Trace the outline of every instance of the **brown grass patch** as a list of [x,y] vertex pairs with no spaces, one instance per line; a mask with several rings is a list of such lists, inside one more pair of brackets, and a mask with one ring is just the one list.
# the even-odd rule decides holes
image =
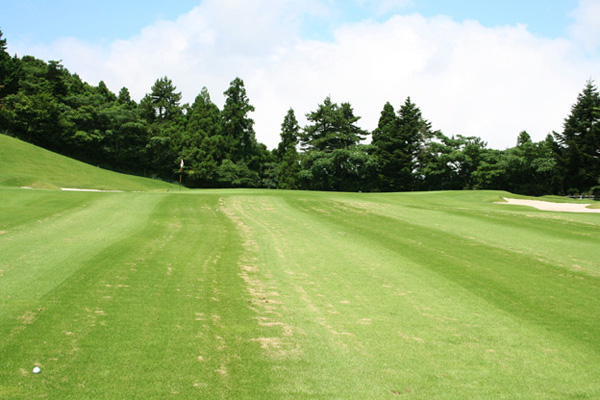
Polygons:
[[224,377],[228,375],[228,373],[227,369],[225,365],[223,365],[218,369],[214,371],[220,374],[220,375]]
[[36,315],[37,314],[31,311],[27,311],[21,316],[16,318],[18,320],[25,325],[28,325],[33,323],[35,319]]
[[281,347],[281,339],[277,337],[263,337],[259,338],[251,339],[253,342],[257,342],[260,343],[260,347],[265,350],[269,350],[280,349]]

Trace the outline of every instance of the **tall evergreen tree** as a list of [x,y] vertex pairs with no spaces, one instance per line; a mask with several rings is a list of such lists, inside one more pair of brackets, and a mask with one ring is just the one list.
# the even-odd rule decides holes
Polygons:
[[282,160],[286,153],[291,152],[297,153],[296,147],[299,142],[300,128],[293,109],[290,108],[287,113],[281,125],[280,141],[276,153],[278,161]]
[[103,98],[103,102],[107,103],[111,103],[116,101],[117,100],[117,96],[108,88],[105,82],[101,80],[99,83],[97,89],[96,87],[96,92]]
[[[433,135],[430,122],[424,119],[420,110],[411,100],[409,96],[398,111],[400,131],[406,145],[406,151],[410,156],[410,172],[414,175],[419,167],[419,156],[422,150],[423,144],[429,140]],[[416,176],[413,176],[413,184]]]
[[297,181],[300,168],[298,162],[299,156],[296,147],[299,142],[300,128],[293,109],[290,108],[287,113],[281,126],[281,132],[280,134],[281,140],[275,152],[276,157],[279,167],[277,177],[278,183],[277,187],[283,189],[294,189],[298,187]]
[[58,98],[63,98],[67,95],[68,89],[66,81],[67,79],[68,71],[57,61],[49,61],[46,74],[46,78],[50,85],[52,95]]
[[399,151],[403,146],[399,133],[399,122],[393,107],[389,102],[386,102],[380,116],[377,128],[373,131],[372,135],[373,139],[372,143],[377,161],[378,189],[385,191],[392,191],[401,189],[395,182],[394,178],[402,169],[405,161]]
[[582,192],[587,191],[597,184],[600,176],[600,115],[598,111],[600,104],[600,95],[593,81],[589,80],[586,84],[582,93],[578,95],[577,102],[572,106],[570,115],[565,120],[563,133],[554,133],[558,145],[557,150],[560,170],[563,178],[563,190]]
[[179,162],[178,156],[180,151],[182,139],[183,112],[180,105],[181,93],[177,91],[172,81],[165,76],[156,80],[149,93],[141,101],[139,107],[141,115],[149,124],[149,137],[146,149],[146,157],[155,172],[164,179],[173,179],[177,173]]
[[7,51],[7,41],[4,37],[3,39],[3,34],[1,30],[0,31],[0,61],[4,61],[6,59],[10,58],[10,56]]
[[403,191],[415,189],[417,180],[416,174],[422,142],[431,136],[431,124],[422,117],[420,109],[408,97],[405,102],[400,108],[396,117],[394,114],[394,110],[390,103],[386,103],[382,111],[377,129],[373,133],[373,145],[375,149],[375,154],[378,159],[378,174],[380,182],[380,189],[386,191]]
[[171,120],[181,112],[180,104],[181,98],[181,92],[176,92],[176,87],[174,86],[172,81],[165,76],[165,77],[158,79],[152,87],[149,97],[150,99],[150,103],[154,109],[155,115],[158,121]]
[[8,118],[7,114],[3,109],[4,99],[8,92],[6,86],[6,82],[11,69],[9,64],[11,59],[9,55],[6,50],[7,48],[7,41],[3,37],[2,31],[0,29],[0,132],[4,132],[8,124]]
[[184,138],[180,157],[186,161],[186,172],[188,185],[196,187],[212,187],[216,185],[218,165],[224,160],[227,149],[223,148],[223,139],[221,135],[220,112],[219,108],[212,102],[207,88],[203,87],[200,93],[186,113],[186,122]]
[[8,80],[10,75],[12,71],[11,58],[7,51],[7,41],[3,37],[2,31],[0,29],[0,99],[2,99],[9,93],[8,88]]
[[132,109],[136,107],[136,103],[131,98],[130,92],[129,92],[128,88],[124,87],[122,87],[118,95],[117,100],[116,100],[118,104],[126,107]]
[[256,109],[250,103],[246,91],[243,80],[237,77],[230,84],[230,86],[224,93],[226,100],[221,114],[222,118],[222,132],[227,146],[231,149],[230,158],[235,164],[239,161],[250,161],[257,152],[257,145],[254,128],[254,121],[247,115]]
[[207,88],[203,87],[200,94],[196,96],[195,101],[186,113],[186,129],[189,135],[194,135],[203,138],[213,136],[220,133],[220,110],[212,101]]

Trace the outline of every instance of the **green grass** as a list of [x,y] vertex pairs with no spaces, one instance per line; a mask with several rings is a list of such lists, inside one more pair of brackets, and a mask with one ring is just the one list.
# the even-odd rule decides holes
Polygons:
[[[600,397],[600,309],[599,215],[544,212],[530,208],[494,204],[504,192],[443,192],[395,194],[352,194],[250,190],[219,190],[158,193],[88,193],[0,188],[0,399],[48,397],[66,399],[108,398],[313,399],[594,399]],[[34,365],[42,366],[42,374],[31,374]]]
[[[383,194],[360,194],[251,190],[157,191],[163,183],[115,174],[60,157],[0,135],[0,293],[0,399],[46,398],[71,399],[143,398],[266,399],[600,399],[600,261],[600,215],[546,212],[527,207],[494,204],[511,193],[490,191]],[[17,186],[135,189],[143,192],[66,192],[55,190],[23,190]],[[41,374],[32,374],[33,366],[41,366]]]
[[121,174],[106,170],[65,157],[2,134],[0,134],[0,187],[30,187],[42,189],[78,188],[93,189],[106,189],[136,191],[178,189],[176,185],[156,180]]

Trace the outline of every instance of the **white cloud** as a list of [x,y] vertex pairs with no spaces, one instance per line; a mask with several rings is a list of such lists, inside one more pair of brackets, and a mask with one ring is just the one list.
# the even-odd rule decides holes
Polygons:
[[[600,69],[600,61],[584,55],[574,41],[544,39],[531,34],[524,26],[487,28],[474,21],[457,22],[447,17],[424,18],[418,15],[395,16],[383,23],[372,21],[344,25],[335,31],[332,41],[308,40],[301,37],[311,17],[324,18],[332,13],[332,2],[315,0],[273,2],[268,0],[205,0],[202,4],[174,21],[160,21],[144,29],[135,37],[114,42],[104,48],[92,46],[73,39],[62,39],[49,48],[20,53],[65,60],[65,66],[95,85],[102,78],[114,92],[127,85],[135,99],[141,99],[158,77],[168,76],[183,93],[184,101],[191,102],[203,86],[207,86],[214,101],[222,106],[222,93],[237,75],[245,81],[249,99],[257,109],[253,116],[258,139],[272,149],[278,144],[280,125],[288,108],[293,107],[302,124],[304,114],[313,110],[330,94],[335,102],[351,102],[365,129],[374,130],[385,101],[390,101],[397,109],[409,95],[435,127],[448,135],[462,134],[482,137],[491,147],[502,148],[513,146],[520,131],[527,130],[535,140],[540,140],[553,130],[561,130],[562,124],[585,81]],[[404,6],[404,1],[393,1],[394,6]]]
[[[564,40],[540,39],[521,26],[490,29],[473,22],[458,23],[448,18],[441,17],[429,19],[414,15],[394,17],[384,23],[369,22],[349,25],[337,31],[334,43],[300,42],[288,56],[270,65],[264,65],[262,71],[249,79],[254,90],[265,96],[259,100],[271,113],[257,114],[257,125],[269,127],[268,132],[276,132],[280,121],[273,116],[283,116],[287,106],[292,106],[303,114],[314,109],[329,94],[338,102],[349,101],[362,118],[362,126],[370,130],[375,129],[383,104],[389,100],[397,109],[409,95],[435,127],[448,135],[459,134],[482,137],[491,147],[504,148],[514,146],[519,131],[527,129],[535,140],[540,140],[553,130],[561,130],[562,122],[593,68],[575,57],[571,44]],[[279,91],[266,93],[262,88],[274,85]]]
[[580,0],[578,6],[571,14],[575,21],[568,31],[574,39],[581,42],[589,52],[594,52],[600,45],[600,0]]
[[413,0],[356,0],[358,4],[362,7],[368,8],[374,10],[377,15],[383,15],[394,12],[400,12],[415,4]]

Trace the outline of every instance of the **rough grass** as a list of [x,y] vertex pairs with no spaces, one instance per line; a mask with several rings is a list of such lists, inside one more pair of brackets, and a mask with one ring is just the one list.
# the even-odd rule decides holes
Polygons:
[[[556,213],[494,204],[504,192],[443,192],[395,194],[349,194],[248,190],[198,191],[162,193],[80,193],[0,188],[0,398],[174,398],[457,399],[594,399],[600,397],[600,265],[598,258],[600,215]],[[43,368],[40,375],[30,373],[35,364]]]
[[0,186],[15,187],[29,187],[41,189],[59,189],[63,187],[71,188],[108,189],[136,191],[143,190],[157,190],[176,189],[176,185],[156,180],[115,173],[59,155],[8,136],[0,134]]

